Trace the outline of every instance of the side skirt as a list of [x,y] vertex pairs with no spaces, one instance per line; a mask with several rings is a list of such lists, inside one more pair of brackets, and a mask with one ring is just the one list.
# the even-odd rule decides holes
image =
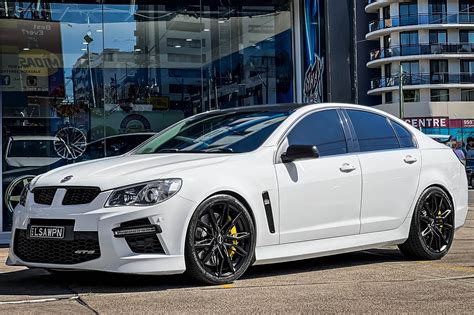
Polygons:
[[284,262],[300,260],[358,251],[382,246],[400,244],[404,242],[408,237],[411,220],[407,220],[398,228],[393,230],[354,235],[332,238],[301,242],[259,247],[256,250],[256,260],[254,265],[260,265]]

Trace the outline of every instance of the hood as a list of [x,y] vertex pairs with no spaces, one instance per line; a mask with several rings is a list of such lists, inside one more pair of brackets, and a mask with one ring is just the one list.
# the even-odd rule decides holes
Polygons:
[[[115,188],[162,178],[165,176],[170,176],[177,171],[219,163],[229,159],[231,155],[225,154],[160,154],[156,155],[131,155],[101,159],[93,161],[83,162],[59,168],[42,175],[32,182],[32,188],[43,186],[92,186],[101,188],[103,191]],[[63,183],[60,182],[67,177],[72,177]]]

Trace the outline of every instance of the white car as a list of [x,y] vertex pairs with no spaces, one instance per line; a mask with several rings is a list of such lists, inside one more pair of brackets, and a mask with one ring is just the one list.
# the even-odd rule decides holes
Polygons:
[[454,231],[463,225],[468,211],[467,179],[464,168],[451,149],[434,141],[416,129],[394,117],[372,108],[339,104],[322,104],[303,106],[292,105],[233,109],[204,113],[177,123],[125,155],[66,166],[36,177],[24,191],[14,214],[12,241],[7,264],[52,269],[74,269],[143,274],[174,274],[187,272],[201,281],[213,284],[228,283],[240,277],[250,265],[275,263],[361,250],[395,243],[406,256],[422,259],[439,259],[446,255],[453,241]]
[[61,159],[54,148],[55,142],[59,141],[58,137],[50,136],[14,136],[9,137],[5,152],[5,161],[8,166],[16,168],[21,167],[39,167],[53,164]]

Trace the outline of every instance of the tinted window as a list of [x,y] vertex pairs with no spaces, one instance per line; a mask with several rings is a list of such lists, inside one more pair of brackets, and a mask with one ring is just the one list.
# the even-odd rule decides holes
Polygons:
[[346,110],[352,122],[358,138],[360,149],[362,152],[395,149],[399,148],[398,140],[393,129],[390,125],[385,117],[375,114],[367,112],[354,110]]
[[182,121],[170,129],[156,136],[149,142],[137,149],[136,154],[147,154],[176,152],[185,153],[243,153],[253,151],[260,147],[273,132],[292,112],[287,110],[279,111],[260,111],[213,112],[193,117]]
[[327,156],[347,153],[347,145],[340,118],[336,110],[326,110],[309,115],[301,120],[291,131],[288,136],[289,145],[316,145],[321,156]]
[[411,148],[415,147],[412,134],[409,131],[399,124],[393,121],[391,123],[395,130],[402,148]]

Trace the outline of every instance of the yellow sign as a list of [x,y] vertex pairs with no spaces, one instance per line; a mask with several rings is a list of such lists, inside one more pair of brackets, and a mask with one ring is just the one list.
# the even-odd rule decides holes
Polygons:
[[169,109],[170,104],[170,100],[169,97],[161,96],[153,96],[149,98],[148,97],[147,102],[152,105],[153,105],[153,109],[156,110]]
[[58,70],[62,68],[62,61],[57,55],[45,50],[41,49],[33,49],[26,51],[22,51],[19,55],[18,59],[19,69],[23,72],[29,75],[44,77],[55,74]]

